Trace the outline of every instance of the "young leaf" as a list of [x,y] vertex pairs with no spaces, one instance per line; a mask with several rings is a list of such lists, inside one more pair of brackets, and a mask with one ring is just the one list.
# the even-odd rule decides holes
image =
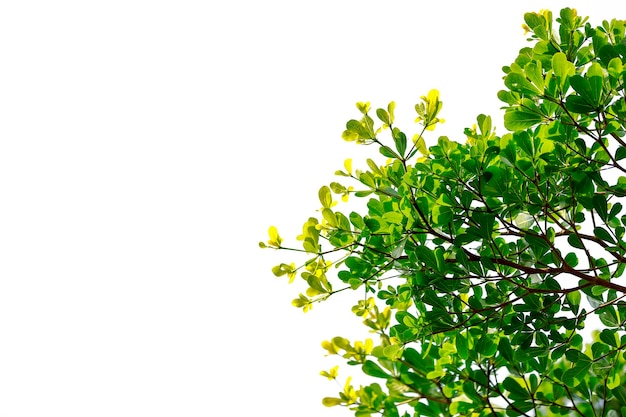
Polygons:
[[268,245],[272,247],[278,248],[280,247],[282,242],[282,238],[279,235],[276,227],[275,226],[271,226],[268,231],[269,237]]
[[330,208],[332,205],[332,198],[330,189],[328,186],[324,186],[320,188],[318,195],[319,195],[319,199],[322,205],[322,207],[326,208]]
[[339,398],[331,397],[326,397],[322,399],[322,401],[323,405],[327,407],[331,407],[339,405],[343,402],[343,400]]

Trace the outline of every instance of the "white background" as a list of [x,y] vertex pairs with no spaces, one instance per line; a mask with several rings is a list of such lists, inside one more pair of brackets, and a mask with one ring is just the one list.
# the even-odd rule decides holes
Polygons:
[[[273,277],[270,266],[298,258],[257,248],[273,224],[289,242],[319,206],[317,191],[350,156],[358,168],[372,148],[361,149],[340,139],[346,120],[358,117],[355,101],[371,101],[374,109],[396,100],[401,127],[412,137],[413,105],[432,88],[440,89],[446,123],[432,135],[444,134],[463,142],[462,127],[471,126],[479,113],[492,114],[502,133],[497,91],[502,88],[501,67],[510,63],[525,43],[522,28],[523,12],[543,9],[549,2],[357,1],[123,1],[7,1],[0,4],[0,417],[35,416],[348,416],[350,411],[322,407],[321,397],[335,395],[339,387],[317,375],[335,362],[325,357],[319,342],[337,335],[367,335],[349,311],[355,295],[346,294],[304,315],[289,303],[304,288]],[[619,2],[549,1],[554,12],[569,4],[597,25],[604,19],[626,16],[626,7]],[[340,380],[359,370],[340,368]]]

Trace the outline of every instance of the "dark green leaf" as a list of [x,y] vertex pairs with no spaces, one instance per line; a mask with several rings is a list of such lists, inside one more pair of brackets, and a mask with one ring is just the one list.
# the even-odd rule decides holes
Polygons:
[[571,246],[578,249],[583,249],[584,247],[583,243],[582,242],[579,237],[575,233],[571,233],[568,237],[567,239]]
[[581,354],[578,359],[573,368],[566,370],[563,374],[562,379],[565,385],[569,387],[576,387],[583,381],[585,376],[589,370],[591,364],[591,360],[585,354]]
[[456,337],[456,345],[457,351],[459,355],[463,360],[468,359],[469,355],[468,348],[468,343],[466,337],[459,333]]
[[594,101],[592,88],[588,80],[584,77],[577,74],[570,77],[570,83],[572,87],[586,103],[593,106]]
[[587,102],[586,100],[579,96],[571,95],[567,97],[565,104],[566,108],[571,112],[579,114],[585,114],[592,113],[595,109],[595,107]]
[[511,377],[506,377],[502,384],[504,389],[510,392],[509,398],[513,400],[524,400],[530,398],[530,393],[524,388],[520,384],[520,383]]
[[576,254],[572,252],[569,252],[564,259],[567,265],[568,265],[571,267],[576,267],[578,264],[578,258]]
[[601,227],[595,227],[593,231],[595,236],[602,240],[606,242],[613,243],[611,244],[615,243],[615,240],[607,230]]
[[592,201],[593,207],[596,211],[600,218],[605,221],[607,220],[608,208],[606,197],[603,195],[597,194],[593,196]]
[[618,347],[618,341],[616,337],[616,330],[605,329],[603,330],[602,330],[599,336],[601,340],[609,345],[614,347]]
[[508,361],[511,362],[513,361],[513,351],[508,338],[501,338],[499,342],[499,344],[498,349],[503,358]]
[[620,146],[619,146],[616,151],[615,156],[616,161],[622,160],[622,159],[626,158],[626,147]]

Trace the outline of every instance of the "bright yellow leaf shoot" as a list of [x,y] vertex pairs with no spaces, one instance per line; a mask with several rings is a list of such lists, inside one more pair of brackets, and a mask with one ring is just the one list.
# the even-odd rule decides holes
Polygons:
[[321,371],[320,374],[321,375],[329,379],[330,380],[334,380],[337,378],[338,374],[338,366],[335,366],[328,371]]
[[433,131],[437,123],[445,123],[444,119],[437,118],[437,115],[442,107],[442,103],[439,99],[439,91],[433,88],[426,96],[422,96],[421,99],[423,103],[416,104],[415,109],[419,116],[415,120],[416,123],[422,123],[426,130]]
[[324,397],[322,401],[323,405],[327,407],[332,407],[338,405],[339,405],[343,402],[342,401],[340,398],[332,397]]
[[388,111],[389,117],[391,124],[393,124],[395,120],[395,117],[394,113],[396,105],[397,104],[393,101],[388,104]]
[[354,388],[351,384],[351,377],[347,377],[346,381],[342,395],[346,397],[346,401],[348,405],[353,404],[355,403],[358,397],[357,396],[356,390]]
[[282,239],[279,235],[276,227],[271,225],[268,231],[269,239],[267,243],[269,246],[278,249],[281,247]]
[[321,345],[322,345],[322,348],[328,351],[328,355],[333,355],[338,353],[339,351],[338,347],[331,341],[323,341]]
[[353,159],[349,158],[344,161],[344,166],[348,174],[348,175],[352,175],[352,160]]
[[374,346],[373,343],[372,339],[368,338],[363,342],[359,341],[355,341],[354,345],[354,349],[357,353],[369,355],[372,351]]
[[370,108],[370,102],[357,102],[356,105],[357,109],[362,113],[365,114],[369,112]]

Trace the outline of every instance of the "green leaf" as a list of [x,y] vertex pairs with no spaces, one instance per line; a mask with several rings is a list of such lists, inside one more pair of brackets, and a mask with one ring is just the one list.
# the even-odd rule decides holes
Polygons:
[[510,416],[521,416],[519,415],[528,416],[525,413],[531,410],[535,407],[534,403],[531,401],[526,401],[520,400],[522,401],[515,401],[508,405],[507,410],[507,415]]
[[531,82],[533,87],[539,94],[543,94],[544,90],[544,79],[543,77],[541,61],[531,61],[525,65],[524,69],[527,79]]
[[457,351],[460,357],[460,358],[465,360],[468,359],[469,355],[468,345],[467,340],[461,333],[457,334],[455,341]]
[[567,300],[574,314],[578,314],[581,299],[581,295],[579,291],[575,291],[567,293]]
[[332,191],[336,194],[342,194],[346,192],[346,187],[336,182],[331,182],[330,187]]
[[406,136],[403,132],[397,131],[397,133],[393,135],[393,137],[396,147],[396,149],[401,157],[405,155],[407,144],[407,140]]
[[494,356],[498,348],[498,346],[493,340],[491,336],[487,335],[483,335],[477,342],[474,347],[477,352],[478,353],[486,357],[490,357]]
[[380,108],[376,110],[376,114],[377,116],[381,121],[387,125],[391,125],[391,121],[389,115],[387,111],[381,108]]
[[362,230],[366,228],[366,226],[361,215],[354,211],[350,213],[349,218],[351,223],[358,229]]
[[573,63],[568,61],[566,55],[562,52],[558,52],[553,55],[552,60],[552,68],[557,79],[559,90],[563,91],[565,86],[568,81],[569,77],[575,74],[576,69]]
[[593,102],[593,94],[589,80],[582,76],[577,74],[570,77],[570,82],[572,87],[587,103],[592,104]]
[[562,379],[565,385],[569,387],[575,387],[579,385],[584,379],[589,370],[591,364],[591,360],[585,354],[581,354],[578,358],[573,368],[566,370],[563,374]]
[[602,66],[597,62],[593,62],[586,74],[585,77],[588,80],[591,91],[591,102],[595,107],[599,106],[602,102],[603,89],[604,79],[604,75]]
[[384,348],[383,351],[385,357],[391,360],[396,360],[402,356],[403,350],[402,346],[400,345],[389,345]]
[[[546,19],[543,14],[535,13],[525,13],[524,18],[526,23],[538,38],[547,41],[549,38],[549,34],[546,29]],[[550,17],[551,19],[551,13],[549,12]]]
[[497,95],[500,100],[510,105],[514,105],[519,104],[520,98],[518,93],[516,93],[504,90],[500,90]]
[[489,138],[491,134],[492,126],[492,120],[490,116],[487,116],[483,114],[480,114],[477,118],[478,126],[480,130],[481,134],[484,138]]
[[608,210],[608,206],[606,198],[604,195],[597,194],[593,196],[592,201],[593,207],[596,211],[598,215],[603,221],[607,221]]
[[519,349],[514,352],[514,356],[515,360],[522,362],[528,361],[529,359],[533,359],[538,357],[547,355],[549,351],[545,348],[541,347],[531,347],[524,349]]
[[401,159],[400,156],[395,153],[392,149],[385,145],[379,148],[380,153],[388,158]]
[[601,227],[595,227],[593,231],[595,236],[604,241],[610,243],[614,244],[615,242],[614,238],[611,235],[607,230]]
[[566,100],[565,105],[568,111],[579,114],[586,114],[594,112],[595,107],[582,97],[574,95],[569,95]]
[[602,323],[607,326],[611,328],[616,328],[620,326],[620,321],[613,307],[607,307],[603,312],[599,314],[599,318]]
[[568,237],[567,239],[570,245],[575,248],[580,249],[584,249],[584,245],[576,233],[571,233]]
[[367,139],[371,138],[370,132],[368,130],[363,124],[363,123],[357,120],[353,119],[347,122],[346,125],[347,131],[351,132],[357,136],[357,138],[367,138]]
[[387,373],[383,371],[381,367],[374,362],[370,360],[366,360],[363,365],[362,369],[365,374],[371,376],[378,378],[382,378],[386,379],[390,377]]
[[623,65],[621,59],[618,57],[614,57],[616,58],[612,58],[607,66],[607,69],[609,76],[619,79],[623,71]]
[[518,131],[527,129],[538,124],[542,122],[543,118],[542,116],[536,113],[522,110],[515,109],[513,110],[510,109],[506,111],[504,118],[504,124],[505,128],[511,131]]
[[626,387],[622,386],[618,386],[612,390],[612,392],[615,396],[622,404],[626,404]]
[[618,347],[619,343],[619,338],[617,337],[616,330],[605,329],[600,332],[599,337],[603,342],[609,345],[614,347]]
[[511,377],[506,377],[502,384],[503,388],[510,392],[509,398],[513,400],[524,400],[530,398],[530,393],[524,388],[514,379]]
[[568,265],[573,268],[577,266],[579,261],[577,256],[575,253],[571,252],[569,252],[564,259],[564,260],[566,263]]
[[523,94],[529,96],[535,96],[544,92],[540,90],[534,85],[529,81],[528,81],[524,75],[517,73],[511,73],[505,77],[504,82],[506,86],[512,90]]
[[506,361],[512,362],[514,356],[512,348],[510,342],[508,338],[501,338],[499,341],[498,350],[502,356]]

